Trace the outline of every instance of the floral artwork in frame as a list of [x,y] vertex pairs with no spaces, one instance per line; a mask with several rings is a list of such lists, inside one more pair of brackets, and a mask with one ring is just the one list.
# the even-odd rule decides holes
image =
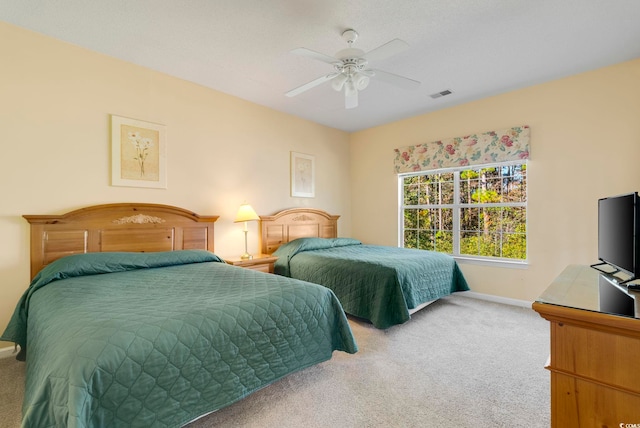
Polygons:
[[163,125],[112,115],[111,119],[112,131],[112,186],[121,186],[167,189],[166,160],[166,127]]
[[315,161],[314,156],[295,152],[291,152],[291,197],[315,197]]

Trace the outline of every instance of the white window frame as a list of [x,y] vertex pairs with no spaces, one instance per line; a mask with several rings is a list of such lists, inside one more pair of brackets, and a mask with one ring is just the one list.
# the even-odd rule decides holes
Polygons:
[[460,214],[462,208],[504,207],[513,206],[526,208],[526,223],[527,237],[529,236],[528,219],[529,212],[528,207],[528,171],[527,175],[527,200],[519,203],[484,203],[464,204],[460,203],[460,172],[472,169],[478,169],[516,165],[528,165],[527,160],[515,161],[450,168],[445,168],[426,171],[398,174],[398,247],[404,247],[404,208],[411,208],[426,209],[434,207],[434,205],[418,205],[404,206],[404,178],[414,176],[443,173],[454,173],[454,204],[435,205],[439,208],[453,208],[453,257],[458,261],[466,262],[474,264],[521,268],[528,266],[529,239],[527,240],[526,253],[526,258],[523,260],[498,257],[478,256],[460,254]]

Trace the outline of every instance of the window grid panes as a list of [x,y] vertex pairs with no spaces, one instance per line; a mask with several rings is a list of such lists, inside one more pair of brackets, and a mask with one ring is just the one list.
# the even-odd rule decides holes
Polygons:
[[527,203],[526,176],[526,163],[512,163],[490,166],[400,176],[402,191],[402,214],[401,239],[403,247],[437,251],[462,256],[498,259],[526,260],[526,207]]

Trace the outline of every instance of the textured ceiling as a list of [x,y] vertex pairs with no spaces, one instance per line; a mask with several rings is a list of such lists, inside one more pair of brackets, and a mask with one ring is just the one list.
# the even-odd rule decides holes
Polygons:
[[[640,57],[640,0],[232,0],[112,0],[108,1],[66,0],[1,0],[0,20],[80,46],[159,71],[284,112],[347,131],[358,130]],[[291,50],[301,46],[330,56],[347,46],[340,34],[350,27],[360,34],[355,46],[366,52],[398,37],[410,45],[409,50],[372,64],[376,68],[423,82],[417,90],[405,90],[374,79],[360,95],[358,108],[345,110],[343,96],[326,83],[293,98],[284,97],[285,92],[332,71],[329,64],[292,54]],[[454,94],[433,100],[429,95],[448,89]]]

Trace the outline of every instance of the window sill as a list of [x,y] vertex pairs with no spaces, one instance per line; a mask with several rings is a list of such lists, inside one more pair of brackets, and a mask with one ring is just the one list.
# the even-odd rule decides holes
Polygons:
[[470,264],[486,266],[505,268],[518,269],[528,269],[529,265],[527,261],[496,260],[482,258],[478,258],[463,256],[453,256],[456,261],[462,264]]

